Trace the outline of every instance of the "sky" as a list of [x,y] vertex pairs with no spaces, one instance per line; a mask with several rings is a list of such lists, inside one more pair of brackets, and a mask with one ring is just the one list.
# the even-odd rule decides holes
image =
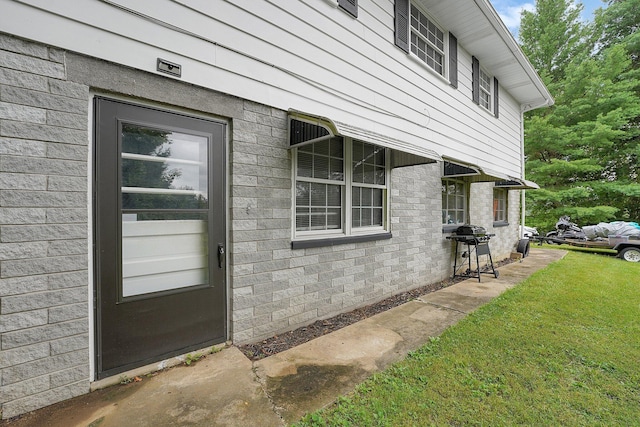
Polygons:
[[[492,4],[506,25],[514,35],[517,35],[520,22],[520,13],[522,9],[534,11],[535,0],[490,0]],[[591,21],[593,18],[593,13],[597,8],[606,6],[606,3],[601,0],[575,0],[576,3],[582,3],[584,7],[582,19],[586,21]]]

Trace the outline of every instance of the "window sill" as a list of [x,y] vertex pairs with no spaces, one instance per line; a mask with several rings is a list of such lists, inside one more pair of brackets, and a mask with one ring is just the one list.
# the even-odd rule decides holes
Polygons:
[[[450,85],[450,80],[444,76],[440,74],[435,70],[428,65],[418,57],[412,52],[409,52],[407,55],[416,63],[423,68],[427,70],[430,74],[439,79],[446,84]],[[445,60],[448,61],[448,55]],[[447,70],[447,68],[444,69]]]
[[509,226],[509,223],[506,221],[500,221],[496,222],[493,222],[493,226],[494,228],[505,227]]
[[357,243],[381,240],[391,239],[393,235],[389,232],[372,234],[363,235],[345,236],[307,240],[296,240],[291,242],[291,249],[301,249],[331,246],[335,246],[343,244]]
[[486,108],[486,107],[478,103],[479,104],[476,104],[481,110],[488,114],[495,116],[494,112],[490,108]]

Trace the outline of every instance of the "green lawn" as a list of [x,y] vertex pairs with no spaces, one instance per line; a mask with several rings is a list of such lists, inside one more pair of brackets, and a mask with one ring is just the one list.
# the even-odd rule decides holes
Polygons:
[[640,265],[601,255],[571,252],[564,259],[533,275],[529,279],[478,310],[405,359],[360,385],[353,394],[339,399],[331,408],[308,415],[297,426],[386,426],[471,425],[494,426],[524,425],[531,426],[640,426]]

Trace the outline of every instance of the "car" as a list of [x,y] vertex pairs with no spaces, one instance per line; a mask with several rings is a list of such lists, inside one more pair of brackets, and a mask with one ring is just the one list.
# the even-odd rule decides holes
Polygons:
[[536,228],[523,225],[520,226],[520,231],[521,235],[525,238],[530,238],[538,236],[539,234]]

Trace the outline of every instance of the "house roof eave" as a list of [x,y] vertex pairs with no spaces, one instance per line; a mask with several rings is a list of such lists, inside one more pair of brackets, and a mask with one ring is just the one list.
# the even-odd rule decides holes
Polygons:
[[455,35],[460,46],[471,54],[479,59],[484,69],[495,76],[503,87],[522,105],[523,111],[553,105],[554,100],[544,83],[496,11],[488,0],[449,0],[445,2],[437,0],[415,0],[422,4],[434,17],[438,22]]

